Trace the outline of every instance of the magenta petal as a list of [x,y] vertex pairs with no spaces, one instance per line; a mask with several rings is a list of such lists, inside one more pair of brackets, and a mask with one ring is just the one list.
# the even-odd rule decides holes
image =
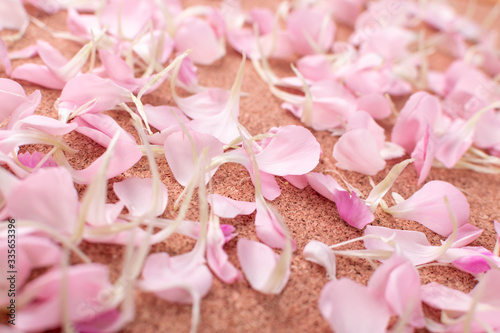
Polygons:
[[431,230],[445,237],[449,236],[452,232],[453,227],[444,198],[446,196],[453,212],[457,218],[458,228],[467,223],[469,219],[469,205],[465,196],[455,187],[449,183],[441,181],[431,181],[425,185],[406,200],[390,208],[387,212],[398,218],[416,221],[422,224]]
[[[53,167],[55,168],[43,168],[28,176],[12,190],[6,204],[6,209],[12,217],[38,222],[44,224],[64,233],[72,234],[76,225],[79,205],[77,192],[74,187],[73,180],[67,169]],[[46,195],[49,188],[51,195]],[[26,202],[31,202],[27,206]]]
[[132,177],[113,184],[113,189],[120,200],[127,208],[131,216],[139,217],[146,215],[149,211],[154,216],[158,216],[162,215],[167,205],[168,199],[168,194],[166,186],[162,183],[160,185],[160,196],[156,206],[151,206],[153,194],[153,180],[150,178],[142,178]]
[[237,247],[237,253],[240,264],[244,274],[252,288],[258,291],[268,293],[279,294],[283,289],[288,281],[290,274],[290,270],[288,269],[280,285],[278,285],[277,289],[272,291],[266,290],[266,285],[270,277],[275,269],[279,259],[279,256],[269,247],[264,244],[246,239],[242,238],[238,240]]
[[239,215],[248,215],[254,212],[256,208],[255,202],[238,201],[216,194],[212,194],[207,196],[208,203],[211,205],[212,209],[217,216],[224,218],[233,218]]
[[337,167],[347,170],[354,171],[368,175],[375,175],[385,167],[386,162],[381,156],[376,142],[374,137],[368,129],[356,129],[346,133],[339,138],[333,149],[333,156],[337,161]]
[[142,279],[139,283],[139,287],[146,291],[154,292],[157,296],[170,302],[185,303],[193,303],[192,295],[186,290],[184,286],[190,287],[197,293],[199,297],[204,297],[209,291],[211,287],[213,278],[207,266],[197,257],[197,253],[191,252],[171,257],[165,252],[150,254],[146,260],[142,273]]
[[361,229],[366,225],[374,220],[374,216],[369,206],[362,200],[357,197],[356,193],[352,192],[350,195],[348,191],[338,191],[335,195],[335,202],[339,213],[341,218],[350,225],[359,229]]
[[273,138],[272,136],[262,151],[255,154],[257,161],[260,170],[271,174],[280,176],[305,174],[315,168],[319,161],[321,151],[320,146],[316,139],[309,130],[300,126],[290,125],[276,129]]
[[340,278],[342,279],[329,281],[322,289],[319,299],[319,308],[322,315],[328,322],[333,330],[338,333],[361,332],[381,333],[385,332],[388,325],[391,313],[383,298],[378,297],[368,288],[353,281],[346,278]]

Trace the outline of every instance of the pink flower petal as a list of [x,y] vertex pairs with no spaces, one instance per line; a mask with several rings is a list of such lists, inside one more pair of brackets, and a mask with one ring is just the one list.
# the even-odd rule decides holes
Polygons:
[[342,279],[329,281],[322,289],[319,299],[319,308],[322,315],[328,322],[333,330],[338,333],[357,332],[386,332],[391,313],[383,298],[378,297],[368,288],[353,281],[346,278],[340,278]]
[[369,281],[368,286],[379,298],[384,298],[391,309],[394,313],[401,317],[406,316],[408,311],[412,311],[408,323],[413,327],[422,329],[425,325],[425,320],[420,298],[420,278],[419,274],[411,262],[401,256],[394,254],[380,266],[376,269]]
[[[97,264],[83,264],[71,266],[67,269],[67,295],[66,304],[69,317],[73,323],[86,322],[92,320],[95,316],[110,310],[115,306],[113,303],[105,304],[102,300],[101,294],[113,288],[110,282],[108,269],[105,265]],[[19,318],[15,326],[24,331],[42,331],[57,328],[62,324],[61,303],[61,284],[64,273],[59,269],[53,269],[27,284],[19,297],[30,295],[36,300],[17,310]]]
[[2,2],[0,6],[0,30],[6,29],[19,30],[25,29],[29,23],[29,17],[25,10],[21,1],[19,0],[14,0],[10,1]]
[[434,160],[435,148],[435,139],[433,130],[429,126],[423,136],[417,143],[411,155],[414,160],[414,166],[416,170],[419,177],[417,184],[419,185],[424,182],[428,175],[432,166]]
[[51,89],[60,90],[64,88],[65,82],[58,77],[49,70],[47,66],[30,63],[26,63],[19,66],[15,68],[11,75],[12,79],[23,80],[33,83],[37,85]]
[[251,202],[239,201],[235,200],[216,194],[211,194],[207,196],[208,203],[211,205],[214,214],[222,218],[234,218],[239,215],[248,215],[254,212],[256,208],[255,202]]
[[497,130],[500,126],[500,112],[492,110],[488,110],[481,118],[478,122],[475,129],[474,134],[473,140],[475,145],[480,148],[489,148],[498,144],[500,144],[500,131]]
[[345,191],[338,183],[334,178],[329,175],[325,175],[321,173],[311,172],[306,175],[306,176],[310,186],[317,192],[321,195],[330,200],[335,201],[337,193],[340,191]]
[[288,18],[287,23],[287,29],[292,37],[292,41],[295,52],[301,55],[306,55],[316,53],[309,43],[308,39],[314,42],[320,49],[324,51],[328,50],[331,46],[336,29],[336,25],[330,17],[324,13],[312,8],[300,8],[293,11]]
[[198,64],[209,65],[221,58],[225,53],[225,47],[218,38],[215,32],[208,22],[199,18],[191,17],[188,19],[184,20],[178,28],[175,37],[176,50],[182,52],[188,49],[194,49],[190,55],[192,61]]
[[379,93],[373,93],[369,94],[363,95],[358,98],[356,102],[356,106],[357,110],[362,110],[367,112],[375,119],[382,119],[386,118],[391,115],[391,108],[388,101],[386,97]]
[[18,121],[13,128],[15,130],[33,129],[42,132],[56,136],[61,136],[67,134],[75,129],[79,125],[72,123],[64,123],[56,119],[51,118],[39,115],[30,115]]
[[94,100],[96,101],[90,105],[79,114],[90,112],[99,112],[108,110],[123,102],[130,102],[130,91],[117,85],[109,79],[104,79],[92,74],[83,74],[75,77],[67,82],[62,91],[60,96],[56,102],[56,107],[60,112],[66,112],[71,113],[86,104]]
[[335,279],[336,271],[336,264],[335,255],[333,251],[325,244],[316,240],[312,240],[305,246],[303,251],[303,255],[305,259],[321,266],[326,270],[327,276],[330,279]]
[[[189,130],[193,143],[190,140],[182,130],[178,129],[172,131],[167,137],[164,144],[165,156],[171,170],[175,178],[181,185],[186,186],[194,174],[195,170],[195,162],[192,149],[192,143],[196,148],[196,150],[199,158],[204,148],[208,148],[208,157],[211,158],[223,154],[223,144],[216,138],[209,134],[199,133],[193,130]],[[210,172],[210,176],[205,177],[207,183],[209,179],[216,171],[216,169]]]
[[403,147],[408,153],[413,151],[419,139],[423,137],[427,126],[429,126],[433,129],[435,129],[435,124],[440,121],[441,115],[441,106],[438,98],[425,92],[417,92],[411,96],[401,111],[391,134],[391,141]]
[[[256,200],[256,210],[255,223],[256,231],[257,235],[262,242],[271,247],[276,248],[284,248],[286,241],[285,231],[284,231],[275,214],[269,207],[261,202],[261,200]],[[295,250],[296,246],[294,241],[292,239],[292,249]]]
[[361,229],[366,225],[374,221],[374,216],[369,206],[362,200],[357,197],[356,193],[352,192],[350,195],[348,191],[338,191],[335,196],[335,201],[340,217],[351,226]]
[[356,129],[348,132],[341,136],[335,145],[333,151],[333,156],[337,161],[336,166],[342,169],[354,171],[368,175],[375,175],[385,167],[386,162],[380,155],[379,149],[374,137],[368,129]]
[[151,199],[153,195],[153,180],[150,178],[142,178],[132,177],[113,184],[113,190],[121,202],[123,202],[129,211],[130,215],[138,217],[143,216],[151,210],[151,215],[158,216],[162,215],[167,205],[168,199],[168,194],[166,186],[161,182],[161,194],[156,206],[151,207]]
[[76,131],[88,137],[104,147],[108,147],[112,137],[118,132],[120,133],[120,139],[135,145],[135,140],[130,133],[126,132],[112,117],[102,113],[93,114],[89,113],[78,116],[71,122],[78,125]]
[[237,247],[237,253],[240,264],[244,274],[251,287],[257,291],[269,294],[280,294],[288,281],[290,274],[289,266],[282,280],[273,290],[268,290],[267,284],[269,279],[272,275],[278,263],[279,257],[271,248],[264,244],[246,239],[242,238],[238,240]]
[[0,121],[2,121],[10,116],[19,106],[25,102],[27,98],[24,90],[20,84],[10,79],[0,78],[0,97],[2,101],[2,107],[0,110]]
[[203,297],[208,294],[212,284],[213,277],[206,265],[198,258],[196,253],[190,252],[172,257],[164,252],[150,254],[146,260],[142,273],[142,280],[139,281],[139,288],[146,291],[154,292],[157,296],[170,302],[183,303],[192,303],[193,299],[191,294],[182,286],[188,286],[198,293],[198,297]]
[[365,111],[362,110],[351,113],[347,121],[346,131],[348,132],[357,129],[365,129],[369,131],[373,136],[377,145],[379,151],[383,148],[385,140],[385,130],[381,126],[377,124],[369,113]]
[[[43,168],[23,179],[16,187],[11,190],[5,209],[9,212],[9,215],[18,219],[24,219],[41,223],[51,227],[63,233],[72,234],[76,225],[79,205],[77,192],[74,186],[72,177],[68,170],[64,168],[55,167],[53,168]],[[46,195],[49,188],[50,190],[50,195]],[[31,202],[27,206],[26,202]]]
[[309,184],[307,178],[307,174],[303,174],[305,175],[289,175],[283,176],[284,179],[294,186],[299,189],[304,189]]
[[431,181],[425,185],[406,200],[386,210],[390,214],[397,218],[417,221],[438,234],[446,237],[451,234],[453,227],[444,198],[446,196],[453,212],[457,218],[458,228],[467,223],[469,219],[469,205],[465,196],[455,187],[449,183],[441,181]]
[[457,229],[457,233],[453,242],[452,247],[456,247],[457,248],[465,246],[469,244],[475,240],[482,234],[484,230],[477,227],[469,223],[466,223]]
[[99,19],[102,26],[106,26],[109,33],[122,39],[133,40],[146,26],[148,21],[151,20],[156,9],[153,1],[145,1],[137,2],[133,0],[114,0],[112,1],[108,1],[100,11]]
[[313,170],[318,163],[321,151],[320,146],[316,139],[310,131],[300,126],[289,125],[289,126],[271,129],[270,132],[275,135],[270,138],[263,150],[255,154],[259,169],[270,174],[281,176],[292,175],[301,175]]
[[[171,126],[179,125],[178,119],[184,124],[188,124],[189,120],[181,110],[176,107],[172,106],[163,105],[159,106],[153,106],[147,103],[144,107],[145,114],[149,124],[154,127],[161,131],[165,130]],[[172,114],[172,110],[175,113],[176,117]]]
[[212,271],[224,282],[229,284],[241,279],[242,275],[229,261],[227,253],[222,249],[225,242],[225,238],[219,224],[217,224],[210,220],[207,236],[207,248],[206,250],[207,262]]
[[324,54],[316,54],[302,57],[298,60],[296,65],[299,72],[303,75],[305,79],[314,81],[318,81],[327,80],[333,78],[333,73],[332,68],[330,63],[327,59]]
[[[35,168],[38,164],[46,155],[37,151],[34,151],[31,155],[29,152],[21,153],[17,155],[18,160],[25,166],[31,168]],[[54,160],[52,156],[50,156],[41,166],[42,168],[47,167],[57,167],[58,165],[56,161]]]

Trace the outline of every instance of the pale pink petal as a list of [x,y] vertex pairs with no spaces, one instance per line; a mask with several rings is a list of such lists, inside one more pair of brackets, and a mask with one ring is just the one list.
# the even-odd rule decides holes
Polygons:
[[433,130],[429,126],[423,136],[417,143],[411,155],[414,160],[414,166],[416,170],[419,177],[417,183],[419,185],[424,182],[428,175],[432,166],[434,160],[435,148],[435,139]]
[[211,194],[207,196],[208,203],[211,205],[214,214],[222,218],[233,218],[239,215],[248,215],[254,212],[256,208],[255,202],[238,201],[216,194]]
[[[177,129],[167,136],[164,145],[165,156],[171,170],[175,178],[181,185],[186,186],[194,174],[195,170],[195,162],[193,158],[192,144],[190,140],[182,130]],[[208,157],[211,158],[223,154],[223,143],[211,135],[207,134],[199,133],[191,129],[189,132],[197,151],[198,157],[202,153],[203,149],[208,148]],[[209,179],[216,171],[216,169],[210,172],[210,176],[205,177],[207,183]]]
[[2,37],[0,37],[0,62],[3,66],[6,74],[10,77],[11,71],[11,63],[7,47]]
[[458,227],[460,227],[468,222],[470,213],[469,209],[469,205],[466,198],[463,193],[451,184],[443,181],[432,181],[427,183],[419,190],[406,200],[386,210],[390,214],[397,218],[417,221],[438,234],[447,237],[452,233],[453,226],[444,197],[447,198],[451,208],[456,217],[458,223]]
[[60,51],[55,48],[50,44],[42,40],[37,40],[37,46],[38,54],[45,64],[47,68],[62,80],[65,81],[70,78],[75,76],[79,70],[79,68],[75,68],[71,75],[68,77],[63,77],[58,75],[58,73],[62,67],[63,67],[69,62],[67,58],[60,53]]
[[29,18],[20,0],[10,0],[8,1],[2,1],[0,4],[0,30],[6,29],[19,30],[24,29],[28,26],[29,22]]
[[102,26],[106,26],[109,33],[123,39],[132,40],[146,27],[147,23],[152,17],[156,9],[153,5],[154,1],[145,1],[137,2],[133,0],[114,0],[112,1],[107,1],[104,7],[100,11],[99,19]]
[[92,74],[83,74],[75,77],[67,82],[62,91],[60,96],[56,102],[56,107],[60,113],[63,111],[71,113],[81,107],[85,104],[95,100],[96,102],[90,105],[79,114],[94,112],[94,113],[110,109],[121,103],[130,101],[130,91],[117,85],[109,79],[104,79]]
[[42,132],[56,136],[64,135],[74,130],[78,125],[74,123],[64,123],[56,119],[39,115],[30,115],[16,122],[15,126],[12,128],[15,130],[33,129]]
[[[163,105],[159,106],[155,106],[148,104],[144,104],[144,111],[149,124],[157,129],[161,131],[170,127],[171,126],[179,125],[179,121],[186,124],[190,121],[181,110],[176,107],[172,106]],[[175,113],[175,116],[171,113]]]
[[369,131],[373,136],[377,145],[379,151],[383,148],[385,140],[385,130],[381,126],[377,124],[369,113],[365,111],[361,110],[352,113],[349,117],[347,121],[346,131],[348,132],[357,129],[365,129]]
[[[431,245],[427,239],[424,233],[408,230],[404,230],[392,229],[383,227],[368,225],[365,229],[365,235],[376,235],[384,238],[393,240],[402,255],[409,259],[414,265],[418,265],[430,262],[437,259],[442,254],[439,250],[439,248]],[[373,250],[396,251],[393,247],[382,241],[377,239],[365,239],[364,242],[365,248],[369,250]]]
[[406,56],[409,52],[407,48],[412,42],[416,41],[417,37],[416,33],[396,26],[389,26],[382,28],[375,34],[363,42],[359,50],[363,53],[367,53],[371,52],[376,53],[388,61],[392,61],[400,59]]
[[92,39],[92,31],[94,35],[99,34],[102,30],[99,19],[96,15],[90,14],[81,14],[73,8],[69,8],[67,12],[67,26],[70,33],[75,36],[88,40]]
[[288,182],[294,186],[299,189],[304,189],[309,184],[307,178],[307,174],[303,174],[305,175],[287,175],[282,177]]
[[[106,179],[112,178],[127,170],[136,164],[142,156],[142,152],[137,148],[136,144],[123,140],[118,140],[106,174]],[[75,182],[81,184],[88,184],[99,170],[102,162],[103,156],[102,155],[86,168],[81,170],[73,170],[73,177]]]
[[209,291],[211,287],[213,278],[207,266],[198,258],[196,253],[191,252],[171,257],[165,252],[150,254],[146,260],[142,273],[142,280],[139,281],[138,285],[142,290],[153,292],[159,297],[171,302],[182,303],[193,303],[193,297],[190,292],[186,290],[185,285],[197,292],[199,297],[204,297]]
[[[31,154],[29,152],[21,153],[17,155],[18,160],[25,166],[31,168],[35,168],[38,164],[46,155],[37,151],[36,151]],[[42,169],[44,167],[54,167],[58,166],[57,162],[54,160],[52,156],[51,156],[41,165]]]
[[391,313],[384,299],[379,298],[368,288],[364,286],[346,278],[340,278],[342,279],[329,281],[322,289],[319,299],[319,308],[322,315],[328,322],[333,330],[338,333],[357,332],[386,332]]
[[250,19],[253,23],[257,25],[259,34],[264,35],[272,32],[274,23],[274,13],[270,9],[266,8],[259,8],[255,7],[257,8],[252,8],[249,12]]
[[298,69],[305,79],[315,81],[320,81],[329,79],[333,78],[333,72],[331,64],[323,54],[317,54],[305,56],[298,60],[296,65]]
[[311,172],[306,175],[307,179],[310,186],[317,192],[321,195],[330,200],[335,201],[336,196],[339,191],[345,191],[338,183],[334,178],[329,175],[322,174],[322,173]]
[[351,226],[361,229],[366,225],[374,220],[374,215],[370,208],[364,201],[357,197],[356,193],[352,192],[350,195],[348,191],[338,191],[335,195],[335,201],[340,217]]
[[434,130],[436,122],[440,121],[441,113],[441,106],[438,98],[425,92],[417,92],[411,96],[401,111],[391,134],[391,141],[403,147],[409,153],[413,151],[419,139],[423,137],[427,126],[430,126]]
[[324,51],[328,50],[331,46],[336,29],[336,25],[330,17],[324,13],[312,8],[300,8],[293,11],[288,18],[287,23],[287,29],[291,36],[293,45],[295,52],[301,55],[305,55],[317,53],[311,46],[309,40],[314,42],[320,49]]
[[480,148],[489,148],[498,144],[500,144],[500,131],[497,129],[500,128],[500,112],[493,110],[488,110],[481,118],[478,122],[475,129],[473,139],[475,145]]
[[130,133],[126,132],[112,117],[102,113],[92,114],[92,112],[78,116],[72,122],[78,125],[76,131],[90,138],[97,143],[107,148],[112,138],[117,132],[121,134],[119,139],[135,145],[135,140]]
[[229,284],[241,279],[242,275],[229,261],[227,253],[222,249],[225,242],[223,231],[221,230],[220,225],[210,221],[209,228],[208,226],[206,256],[208,265],[215,274],[224,282]]
[[357,110],[362,110],[367,112],[375,119],[382,119],[386,118],[391,115],[391,108],[388,101],[386,97],[379,93],[373,93],[369,94],[366,94],[359,97],[356,102],[356,106]]
[[313,262],[321,266],[326,270],[327,276],[330,279],[334,279],[336,274],[336,264],[335,255],[333,251],[325,244],[316,240],[312,240],[304,247],[303,254],[304,258],[309,261]]
[[168,199],[168,194],[166,186],[161,182],[161,194],[156,206],[151,207],[151,200],[153,196],[153,180],[150,178],[142,178],[132,177],[113,184],[113,190],[119,199],[124,203],[128,210],[130,215],[140,217],[151,211],[151,215],[158,216],[162,215],[167,205]]
[[421,303],[420,294],[420,278],[419,274],[411,262],[401,256],[394,254],[373,272],[367,286],[373,291],[373,293],[381,298],[385,298],[386,302],[394,313],[401,317],[405,316],[408,311],[410,311],[409,324],[414,327],[421,328],[425,326],[424,314]]
[[495,220],[494,223],[494,228],[497,234],[498,242],[500,242],[500,224],[499,222]]
[[[102,300],[101,293],[108,291],[113,287],[109,279],[109,271],[105,265],[97,264],[81,264],[68,267],[66,274],[67,291],[66,308],[70,320],[74,323],[89,321],[95,316],[110,310],[117,305],[110,302],[106,305]],[[32,295],[36,301],[27,304],[18,310],[18,319],[15,326],[24,331],[42,331],[57,328],[62,324],[61,303],[61,285],[64,274],[60,268],[51,270],[27,284],[19,296]]]
[[[25,178],[16,187],[12,189],[6,204],[6,209],[10,216],[20,219],[25,219],[41,223],[51,227],[61,232],[71,234],[76,226],[79,204],[77,190],[74,188],[73,179],[66,168],[43,168]],[[50,195],[46,194],[50,189]],[[31,203],[26,206],[26,202]]]
[[[256,200],[256,212],[255,221],[256,233],[260,240],[267,245],[274,248],[284,248],[286,241],[286,237],[285,232],[274,212],[266,205],[264,205],[260,200]],[[296,246],[292,239],[292,247],[294,251]]]
[[2,121],[10,116],[21,104],[25,102],[27,98],[24,90],[20,84],[10,79],[0,78],[0,97],[2,101],[2,108],[0,108],[0,121]]
[[183,85],[189,89],[193,89],[198,86],[198,78],[197,73],[198,69],[193,63],[189,56],[183,59],[180,67],[178,75],[178,79]]
[[237,254],[243,272],[247,280],[253,289],[264,293],[275,294],[280,294],[288,281],[290,274],[289,266],[282,280],[274,290],[268,290],[267,286],[269,278],[272,276],[280,257],[269,247],[262,243],[257,242],[242,238],[238,240],[237,247]]
[[39,90],[37,90],[27,97],[25,101],[18,106],[11,114],[10,120],[5,129],[13,129],[16,125],[18,121],[34,114],[35,111],[41,102],[42,96]]
[[477,227],[469,223],[466,223],[457,229],[457,232],[454,240],[452,246],[457,248],[465,246],[469,244],[475,240],[482,234],[484,230]]
[[386,163],[384,159],[380,156],[380,152],[374,137],[369,130],[363,129],[356,129],[346,133],[339,138],[333,149],[333,156],[337,161],[336,166],[342,169],[354,171],[368,175],[375,175],[384,168]]
[[355,23],[357,18],[362,11],[365,0],[333,0],[327,3],[331,9],[332,14],[336,22],[340,22],[347,25],[352,27]]
[[450,288],[435,282],[429,283],[421,286],[421,293],[422,301],[428,305],[434,308],[445,310],[457,311],[462,312],[466,312],[469,308],[472,301],[472,297],[458,290]]
[[204,118],[208,118],[216,115],[220,113],[228,102],[230,97],[230,91],[219,88],[210,88],[188,97],[178,99],[177,103],[180,109],[189,117],[193,119]]
[[178,28],[175,37],[175,45],[177,51],[182,52],[188,49],[194,49],[190,55],[192,61],[198,64],[209,65],[221,58],[225,53],[225,49],[224,44],[221,43],[211,25],[206,21],[202,19],[194,17],[190,17],[189,19],[184,20]]
[[281,176],[290,175],[301,175],[313,170],[318,163],[321,151],[320,146],[316,139],[310,131],[300,126],[290,125],[269,130],[274,136],[270,138],[263,150],[255,154],[259,169],[270,174]]
[[155,61],[162,64],[166,62],[171,55],[173,51],[174,47],[174,42],[172,38],[169,34],[164,33],[164,31],[156,30],[152,33],[148,33],[143,36],[133,47],[134,52],[138,54],[147,64],[154,60]]
[[64,88],[65,82],[58,77],[47,68],[47,66],[30,63],[26,63],[19,66],[14,69],[11,75],[12,78],[19,80],[24,80],[50,89],[61,90]]
[[99,56],[100,58],[107,76],[117,84],[131,91],[135,91],[141,88],[146,84],[146,79],[142,78],[136,79],[133,71],[125,61],[119,56],[107,50],[101,49],[99,52]]

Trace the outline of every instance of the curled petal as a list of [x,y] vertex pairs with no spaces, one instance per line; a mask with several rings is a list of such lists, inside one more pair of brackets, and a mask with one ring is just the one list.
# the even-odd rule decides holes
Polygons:
[[305,247],[303,251],[303,255],[306,260],[310,261],[322,266],[326,271],[328,279],[334,279],[336,274],[336,266],[335,255],[333,251],[325,244],[319,241],[311,240]]
[[431,181],[425,185],[406,200],[390,208],[386,211],[395,217],[419,222],[431,230],[445,237],[449,236],[452,232],[453,226],[444,197],[448,198],[451,208],[457,219],[459,228],[468,222],[470,213],[469,209],[469,205],[464,195],[455,187],[447,182],[439,181]]
[[233,218],[239,215],[248,215],[254,212],[256,208],[256,204],[253,202],[238,201],[216,194],[212,194],[207,196],[208,203],[211,205],[214,212],[217,216],[224,218]]
[[113,183],[113,189],[120,200],[127,208],[130,214],[137,217],[145,215],[150,211],[153,216],[158,216],[162,215],[167,205],[168,199],[168,194],[166,186],[162,183],[160,184],[161,190],[161,194],[158,196],[160,200],[155,206],[151,206],[153,194],[153,180],[150,178],[140,178],[135,177],[131,178],[128,178],[120,182]]
[[419,176],[417,184],[419,185],[424,182],[432,166],[434,160],[435,150],[435,138],[432,129],[428,127],[423,136],[417,143],[414,150],[411,155],[414,160],[414,165],[418,175]]

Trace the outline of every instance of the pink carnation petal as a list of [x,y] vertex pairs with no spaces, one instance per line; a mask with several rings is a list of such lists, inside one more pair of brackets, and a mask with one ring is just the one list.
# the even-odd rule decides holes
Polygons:
[[306,260],[310,261],[322,266],[326,271],[328,279],[334,279],[336,274],[336,264],[335,255],[333,251],[327,245],[323,243],[318,241],[312,240],[305,246],[303,251],[303,255]]
[[271,174],[280,176],[305,174],[315,168],[319,161],[321,151],[320,146],[316,139],[311,132],[303,127],[290,125],[276,129],[275,134],[269,141],[263,150],[255,154],[257,161],[260,170]]
[[225,283],[232,283],[242,278],[241,273],[229,262],[227,253],[222,249],[225,242],[224,234],[219,225],[211,221],[209,227],[207,235],[207,248],[206,250],[207,262],[212,271]]
[[239,201],[235,200],[216,194],[212,194],[207,196],[208,203],[211,205],[212,209],[216,215],[222,218],[233,218],[239,215],[248,215],[254,212],[256,208],[255,202],[251,202]]
[[385,137],[385,130],[381,126],[377,124],[369,113],[365,111],[362,110],[351,113],[347,121],[346,131],[348,132],[357,129],[365,129],[369,131],[373,136],[377,145],[379,151],[384,147]]
[[79,125],[72,123],[64,123],[56,119],[39,115],[31,115],[22,119],[17,122],[13,129],[33,129],[52,135],[57,136],[61,136],[67,134],[75,129]]
[[348,191],[338,191],[335,196],[335,201],[340,217],[351,226],[361,229],[366,225],[374,221],[374,215],[370,208],[364,201],[357,197],[356,193],[352,192],[350,195]]
[[375,175],[385,167],[386,162],[380,155],[379,149],[371,132],[366,129],[356,129],[346,133],[339,138],[333,149],[333,156],[337,161],[337,167],[347,170],[354,171],[368,175]]
[[140,217],[146,214],[150,211],[153,216],[158,216],[162,215],[167,205],[168,199],[168,194],[166,186],[161,182],[160,189],[161,193],[156,206],[151,207],[151,201],[153,194],[153,180],[150,178],[140,178],[135,177],[131,178],[128,178],[120,182],[113,183],[113,190],[118,197],[125,205],[132,216]]
[[111,141],[111,139],[118,131],[120,134],[120,139],[135,145],[135,139],[127,132],[111,117],[102,113],[93,114],[89,113],[78,116],[72,122],[79,126],[74,130],[88,137],[97,143],[104,147],[108,147]]
[[391,313],[383,298],[378,297],[368,288],[353,281],[346,278],[340,278],[342,279],[329,281],[322,289],[319,299],[319,308],[322,315],[328,322],[333,330],[338,333],[357,332],[386,332]]
[[243,238],[238,240],[237,247],[237,254],[242,269],[245,276],[252,288],[260,292],[271,294],[280,294],[288,281],[290,274],[289,267],[282,280],[281,280],[275,289],[269,291],[267,287],[268,281],[276,267],[279,257],[272,249],[264,244],[246,239]]
[[363,95],[358,98],[356,102],[356,106],[357,110],[362,110],[367,112],[375,119],[382,119],[386,118],[391,115],[391,108],[388,101],[386,97],[379,93],[373,93],[369,94]]
[[417,184],[419,185],[424,182],[428,175],[432,166],[434,160],[435,148],[435,140],[434,133],[430,127],[428,127],[423,136],[417,143],[414,150],[411,155],[412,158],[415,159],[414,164],[416,170],[419,177]]
[[[257,235],[262,242],[271,247],[276,248],[284,248],[286,241],[285,231],[284,231],[275,214],[268,206],[263,204],[261,200],[257,200],[256,205],[256,210],[255,223],[256,231]],[[292,247],[295,251],[295,243],[292,239]]]
[[10,77],[12,66],[11,68],[11,63],[7,47],[2,37],[0,37],[0,62],[3,66],[6,74]]
[[0,78],[0,97],[2,101],[2,107],[0,110],[0,121],[2,121],[10,116],[27,98],[24,90],[20,84],[10,79]]
[[42,87],[45,87],[51,89],[60,90],[64,88],[65,82],[50,71],[46,66],[29,63],[26,63],[15,68],[12,73],[11,77],[14,79],[23,80],[36,84]]
[[446,196],[453,212],[458,220],[458,228],[467,223],[470,215],[468,202],[464,195],[455,187],[447,182],[439,181],[431,181],[425,185],[406,200],[388,209],[387,212],[398,218],[417,221],[438,234],[446,237],[451,234],[453,227],[444,198]]

